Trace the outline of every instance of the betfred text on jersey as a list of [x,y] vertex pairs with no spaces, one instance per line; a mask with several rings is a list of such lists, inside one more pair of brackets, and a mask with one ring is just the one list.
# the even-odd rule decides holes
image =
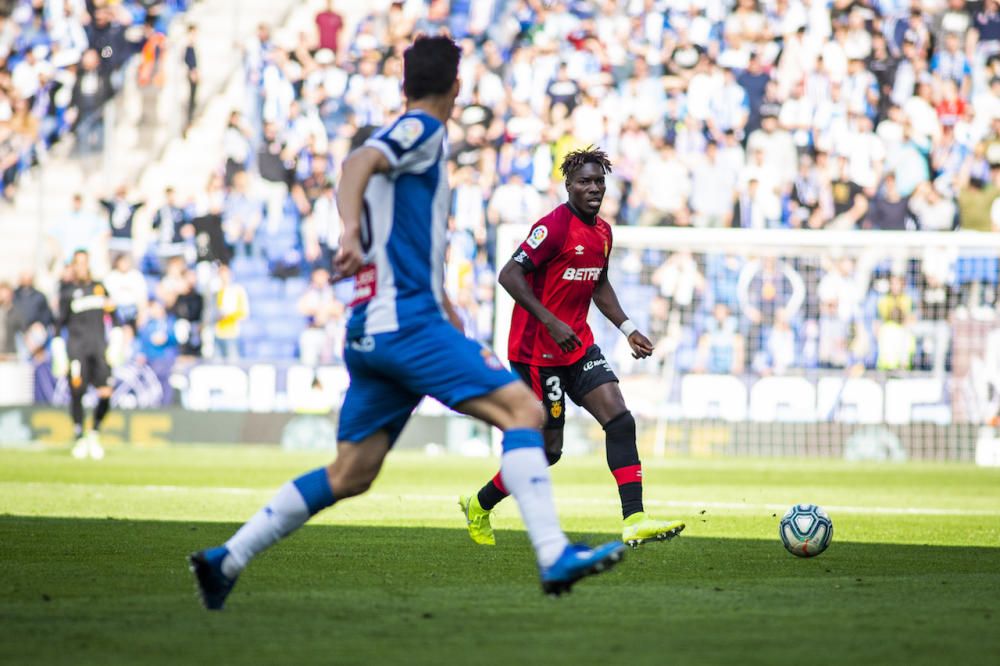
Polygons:
[[598,267],[578,268],[568,267],[563,274],[561,279],[575,281],[598,281],[604,268]]

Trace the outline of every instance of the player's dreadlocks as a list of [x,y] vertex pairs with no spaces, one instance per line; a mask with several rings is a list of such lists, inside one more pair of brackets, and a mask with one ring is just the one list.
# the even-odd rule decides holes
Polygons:
[[594,163],[601,167],[605,174],[612,172],[612,165],[606,153],[602,150],[591,145],[584,149],[577,150],[573,151],[566,155],[561,164],[560,169],[564,177],[568,179],[587,163]]

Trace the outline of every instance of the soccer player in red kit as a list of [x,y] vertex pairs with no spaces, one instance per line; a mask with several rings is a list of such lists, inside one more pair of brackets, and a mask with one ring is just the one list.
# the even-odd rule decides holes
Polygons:
[[[607,463],[618,485],[624,522],[622,540],[632,546],[672,538],[684,530],[683,522],[655,520],[644,513],[642,498],[642,472],[637,450],[635,421],[625,404],[617,378],[597,345],[586,321],[591,301],[627,338],[635,359],[650,357],[654,347],[625,315],[607,275],[613,240],[610,225],[598,216],[605,191],[605,175],[612,170],[607,155],[599,149],[590,148],[569,153],[561,164],[569,199],[535,224],[528,237],[499,273],[499,282],[515,300],[508,350],[511,367],[531,388],[544,405],[547,418],[544,431],[545,452],[550,466],[558,461],[562,455],[566,395],[590,412],[605,430]],[[508,494],[499,473],[476,494],[459,498],[471,538],[479,544],[494,545],[495,540],[489,512]]]

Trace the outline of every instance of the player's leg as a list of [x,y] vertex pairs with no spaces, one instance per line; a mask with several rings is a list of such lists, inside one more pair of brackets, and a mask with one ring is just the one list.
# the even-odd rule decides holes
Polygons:
[[[565,394],[562,388],[561,368],[552,368],[526,365],[514,362],[512,368],[524,382],[530,386],[537,399],[542,402],[545,413],[545,422],[543,430],[543,439],[546,458],[550,466],[554,464],[561,458],[563,445],[563,430],[565,422]],[[460,505],[466,516],[470,535],[477,543],[491,545],[496,542],[489,519],[489,512],[509,494],[499,471],[474,495],[460,497]]]
[[87,386],[84,376],[84,361],[82,356],[71,355],[69,359],[69,365],[68,380],[70,392],[70,413],[73,424],[74,438],[75,442],[72,452],[73,458],[82,459],[87,457],[89,450],[89,442],[84,436],[84,416],[83,399]]
[[415,393],[424,393],[459,411],[499,428],[504,432],[501,472],[504,483],[517,502],[540,566],[543,588],[547,593],[558,594],[568,590],[577,579],[606,569],[621,559],[622,544],[615,542],[593,549],[580,545],[571,546],[561,529],[556,514],[540,428],[543,422],[541,407],[529,388],[506,370],[492,354],[443,322],[424,333],[433,344],[414,344],[405,350],[406,356],[415,355],[419,362],[398,364],[401,380]]
[[644,513],[641,463],[637,448],[635,420],[626,405],[616,377],[595,345],[578,365],[579,372],[573,379],[571,396],[581,404],[600,424],[605,432],[607,464],[617,483],[623,515],[623,541],[634,547],[646,541],[670,539],[685,528],[681,521],[662,521],[651,518]]
[[100,443],[99,434],[100,428],[110,409],[110,404],[113,390],[110,384],[111,374],[110,369],[102,353],[88,358],[88,378],[91,384],[96,387],[98,401],[93,414],[92,428],[88,434],[88,452],[91,458],[98,460],[104,458],[104,450]]
[[547,461],[543,452],[543,442],[538,427],[542,424],[538,402],[524,384],[515,381],[484,396],[454,404],[455,409],[499,428],[504,432],[501,472],[506,487],[514,497],[536,554],[544,592],[551,595],[559,595],[570,590],[573,584],[581,578],[604,571],[621,560],[623,546],[618,542],[612,542],[592,549],[583,544],[570,544],[560,526],[553,499]]
[[356,351],[350,351],[346,358],[352,379],[340,413],[337,457],[330,465],[312,470],[285,484],[268,504],[259,511],[223,545],[194,554],[188,559],[195,574],[204,605],[210,609],[221,609],[238,576],[256,555],[305,524],[311,516],[343,499],[363,493],[377,476],[386,455],[419,401],[420,397],[369,371]]

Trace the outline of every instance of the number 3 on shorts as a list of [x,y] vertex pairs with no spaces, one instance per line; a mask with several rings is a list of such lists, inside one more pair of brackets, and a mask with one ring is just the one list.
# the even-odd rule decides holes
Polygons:
[[546,396],[550,402],[557,402],[563,397],[563,391],[561,387],[560,376],[554,375],[549,377],[544,381],[548,390]]

